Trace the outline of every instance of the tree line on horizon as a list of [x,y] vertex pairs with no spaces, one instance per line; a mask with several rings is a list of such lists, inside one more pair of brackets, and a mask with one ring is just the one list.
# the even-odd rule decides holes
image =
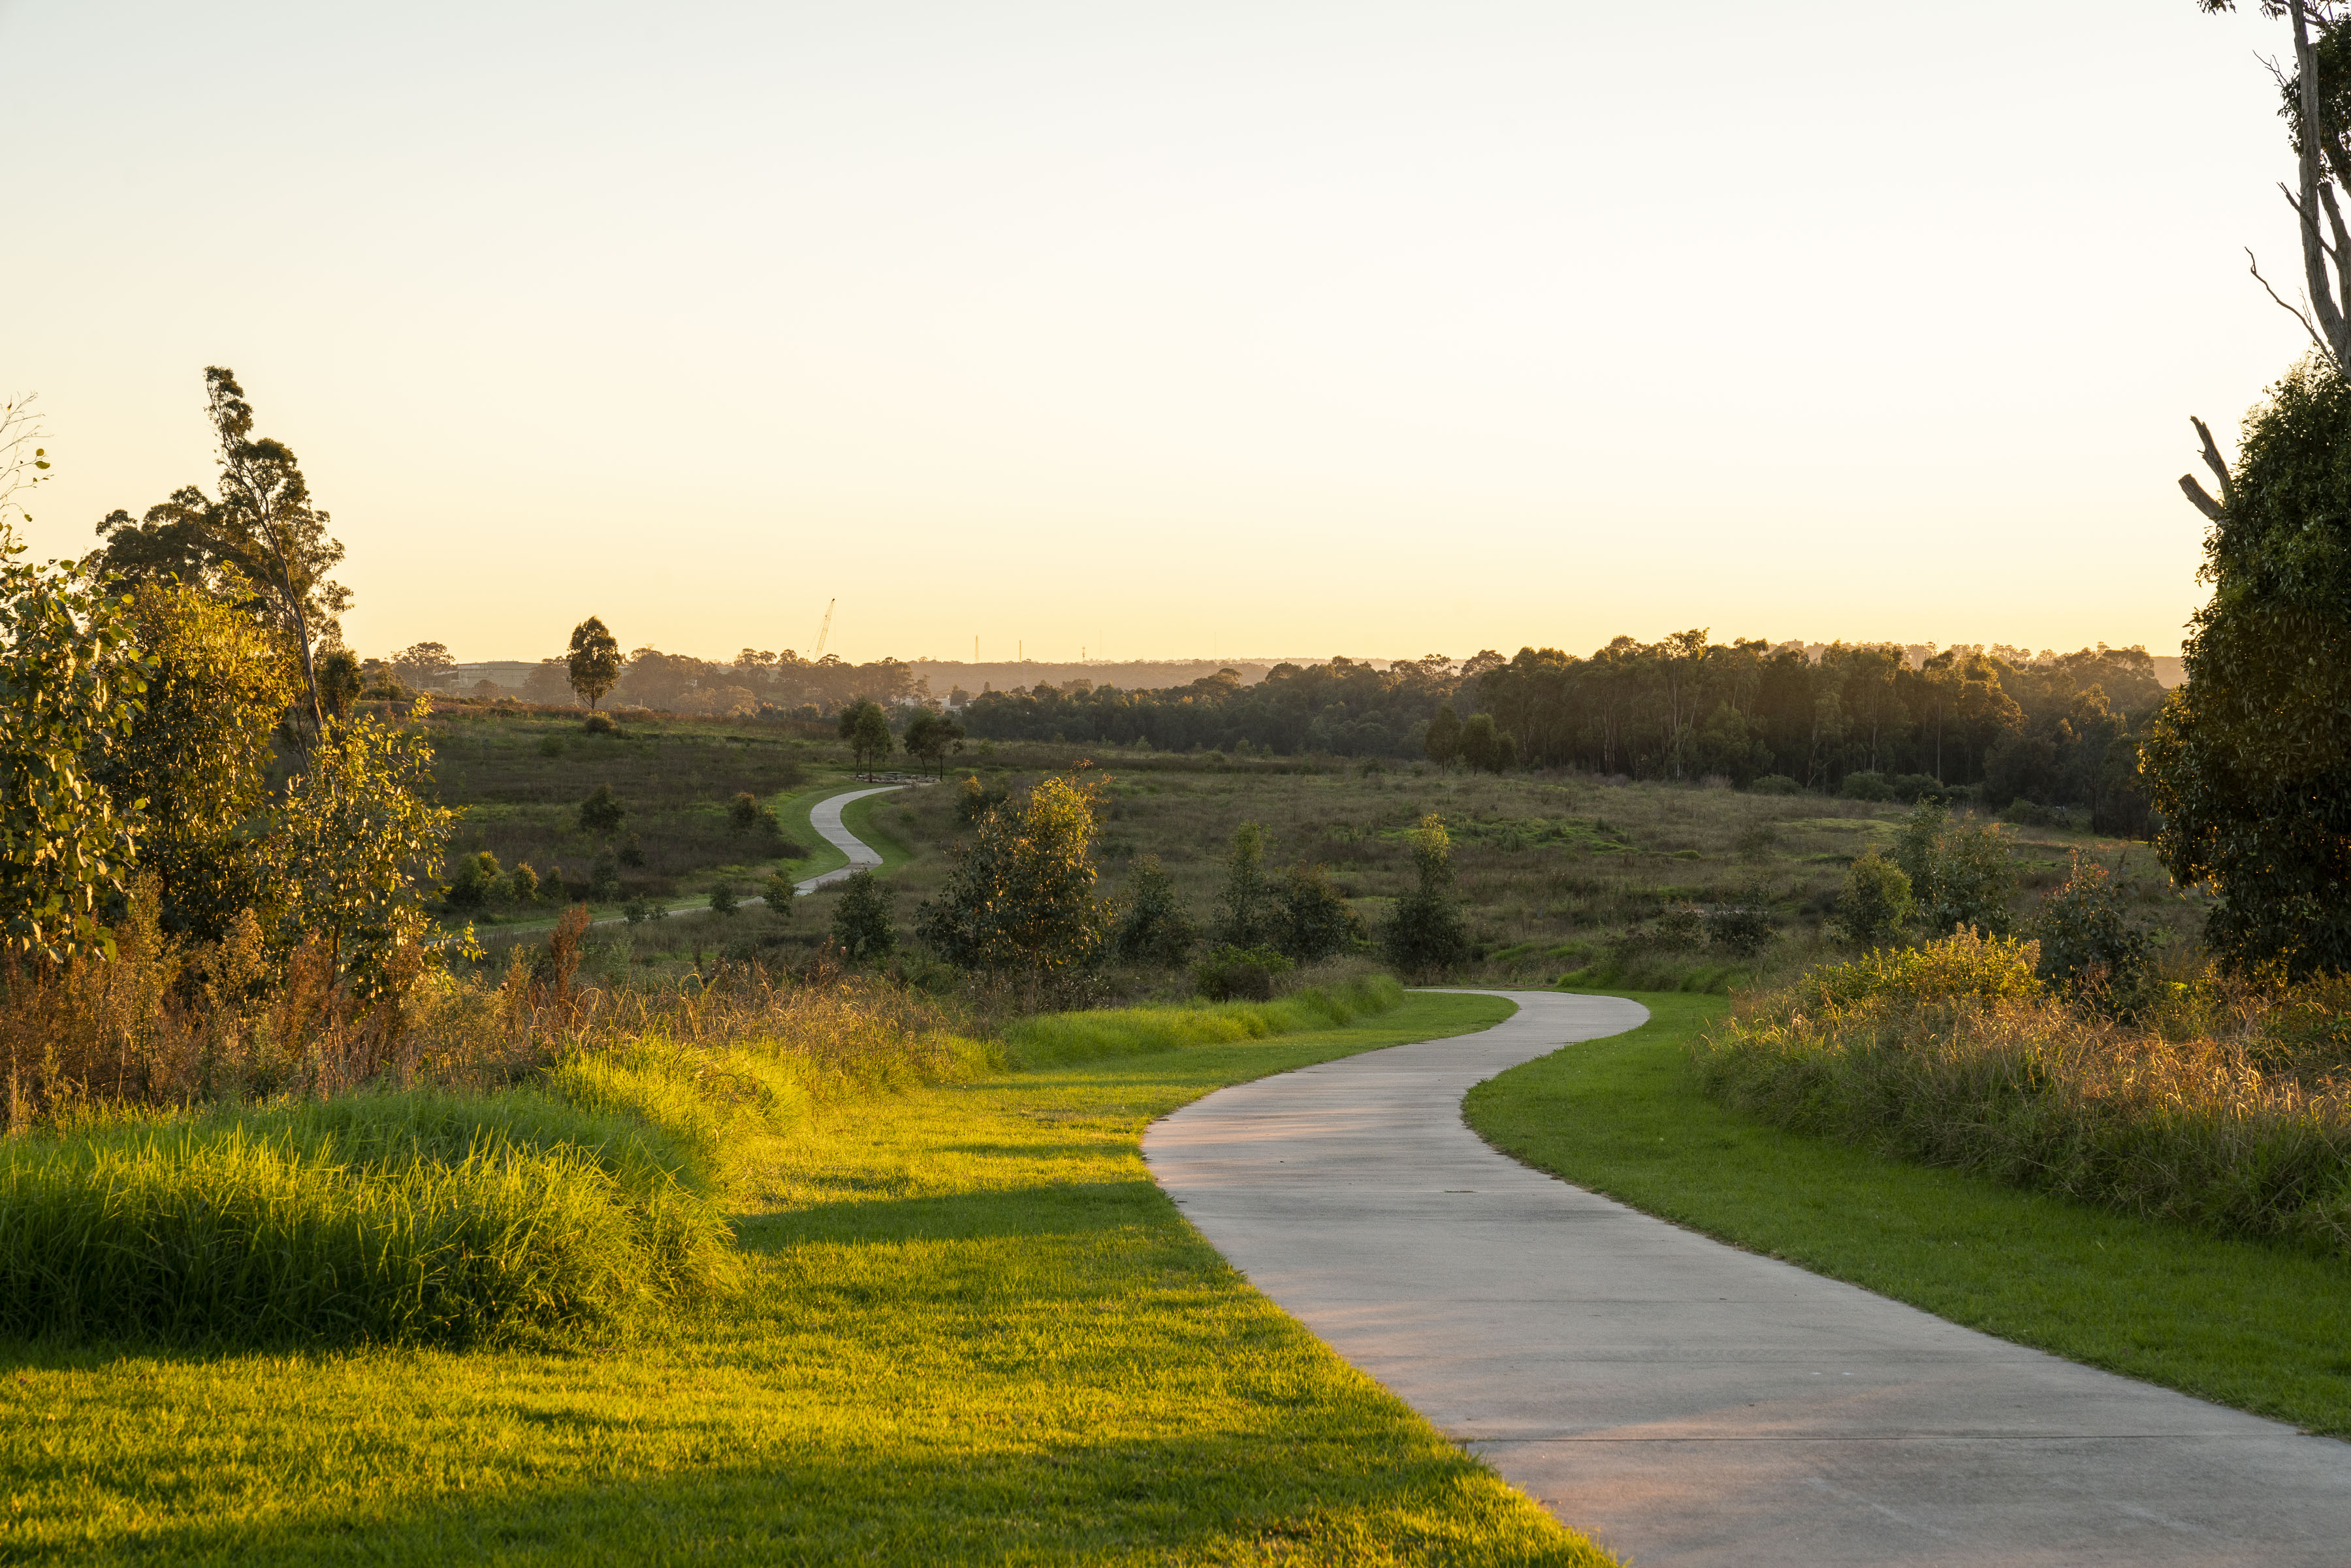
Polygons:
[[[1747,639],[1718,644],[1698,629],[1648,643],[1620,636],[1587,657],[1528,647],[1510,659],[1489,650],[1459,664],[1437,655],[1381,669],[1360,660],[1280,665],[1249,686],[1229,673],[1160,691],[1124,691],[1083,681],[977,696],[961,712],[974,738],[1045,740],[1287,756],[1311,753],[1368,758],[1460,757],[1473,765],[1561,768],[1646,779],[1727,779],[1740,786],[1782,778],[1797,787],[1836,792],[1856,775],[1927,779],[1942,788],[1975,788],[1994,810],[2018,800],[2088,807],[2102,828],[2143,831],[2147,809],[2137,782],[2137,738],[2165,696],[2151,657],[2141,648],[2092,647],[2064,654],[1961,646],[1917,655],[1899,645],[1830,643],[1817,650]],[[1443,737],[1488,715],[1493,748],[1455,751]]]

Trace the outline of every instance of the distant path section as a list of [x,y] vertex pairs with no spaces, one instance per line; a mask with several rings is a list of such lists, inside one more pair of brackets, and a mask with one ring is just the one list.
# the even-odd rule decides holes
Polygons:
[[1639,1025],[1646,1012],[1629,999],[1504,991],[1518,1014],[1479,1034],[1381,1050],[1217,1091],[1154,1124],[1143,1143],[1151,1172],[1205,1237],[1278,1304],[1568,1523],[1643,1566],[1971,1565],[2317,1565],[2351,1563],[2351,1446],[2014,1345],[1782,1262],[1713,1241],[1521,1166],[1481,1142],[1458,1113],[1467,1089],[1514,1064]]
[[824,800],[810,809],[810,825],[825,841],[848,856],[848,864],[795,883],[795,894],[805,896],[820,887],[846,879],[859,871],[880,867],[884,857],[855,836],[844,825],[842,810],[853,801],[903,788],[899,785],[887,785],[845,792]]

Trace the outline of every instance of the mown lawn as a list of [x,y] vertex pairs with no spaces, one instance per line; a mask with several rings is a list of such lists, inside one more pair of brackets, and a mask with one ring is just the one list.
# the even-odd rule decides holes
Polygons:
[[724,1299],[644,1343],[569,1353],[193,1355],[24,1346],[0,1351],[0,1464],[7,1500],[0,1557],[290,1563],[1583,1563],[1607,1561],[1329,1352],[1225,1266],[1149,1180],[1136,1145],[1147,1122],[1218,1085],[1379,1046],[1485,1027],[1508,1012],[1495,998],[1420,995],[1365,1026],[1149,1055],[836,1104],[746,1152],[750,1178],[739,1203],[740,1278]]
[[1707,1234],[1839,1278],[2001,1337],[2322,1432],[2351,1437],[2351,1268],[2283,1248],[2219,1239],[2000,1186],[1981,1178],[1896,1164],[1860,1148],[1787,1134],[1729,1112],[1698,1092],[1687,1062],[1690,1040],[1726,1005],[1718,998],[1635,993],[1654,1016],[1641,1030],[1566,1049],[1478,1085],[1466,1101],[1468,1123],[1494,1145],[1537,1167]]

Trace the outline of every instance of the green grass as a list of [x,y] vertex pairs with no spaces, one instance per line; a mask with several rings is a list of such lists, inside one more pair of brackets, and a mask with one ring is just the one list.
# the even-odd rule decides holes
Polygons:
[[1149,1179],[1136,1145],[1149,1121],[1221,1084],[1376,1047],[1488,1026],[1509,1010],[1494,998],[1417,995],[1374,1024],[1157,1053],[838,1103],[739,1148],[736,1225],[745,1260],[732,1295],[677,1317],[657,1341],[578,1352],[388,1350],[209,1356],[17,1345],[0,1353],[0,1464],[9,1500],[5,1554],[92,1562],[441,1563],[448,1560],[586,1563],[1579,1563],[1607,1561],[1324,1348],[1227,1267]]
[[814,807],[833,796],[862,787],[845,772],[819,785],[771,802],[787,836],[811,851],[806,858],[791,862],[789,873],[796,883],[847,864],[847,856],[815,831],[810,814]]
[[1896,1164],[1862,1148],[1785,1133],[1729,1111],[1698,1091],[1688,1051],[1693,1036],[1725,1006],[1717,998],[1677,994],[1635,994],[1654,1016],[1640,1030],[1567,1049],[1479,1084],[1466,1102],[1469,1124],[1497,1147],[1544,1170],[1691,1228],[1866,1288],[1998,1336],[2334,1436],[2351,1435],[2351,1268],[2305,1254],[2098,1210],[1955,1172]]
[[[877,811],[902,804],[905,795],[914,792],[916,787],[909,787],[884,794],[868,796],[843,808],[842,821],[848,831],[882,855],[881,872],[889,872],[903,866],[913,858],[913,852],[896,831],[878,825]],[[852,783],[847,789],[865,787]],[[844,857],[837,863],[846,863]]]
[[1339,986],[1310,988],[1273,1001],[1130,1008],[1034,1016],[1016,1022],[1005,1030],[1002,1042],[1012,1062],[1023,1066],[1085,1061],[1343,1026],[1394,1010],[1406,997],[1393,977],[1378,975]]

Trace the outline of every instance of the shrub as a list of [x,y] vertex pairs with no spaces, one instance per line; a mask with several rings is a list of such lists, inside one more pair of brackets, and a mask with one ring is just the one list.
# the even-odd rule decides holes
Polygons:
[[1728,950],[1742,959],[1753,958],[1777,936],[1778,923],[1761,892],[1750,892],[1740,903],[1716,905],[1706,912],[1706,933],[1710,945]]
[[1947,796],[1941,782],[1929,774],[1897,774],[1888,779],[1887,782],[1895,799],[1906,803],[1914,804],[1921,800],[1941,800]]
[[2030,921],[2031,933],[2040,943],[2040,974],[2051,983],[2079,991],[2093,993],[2125,1007],[2132,1002],[2144,980],[2155,936],[2127,918],[2108,868],[2074,850],[2068,881],[2045,895]]
[[582,721],[581,729],[589,734],[608,735],[617,733],[619,727],[612,716],[600,711],[593,711]]
[[1839,788],[1840,798],[1855,800],[1881,802],[1896,799],[1896,791],[1885,775],[1875,771],[1861,771],[1846,775]]
[[772,873],[761,883],[761,893],[766,908],[779,920],[787,920],[792,915],[798,896],[796,884],[788,875],[780,872]]
[[741,791],[735,796],[728,808],[729,826],[737,832],[747,832],[760,826],[764,815],[770,823],[774,821],[773,814],[765,808],[756,795],[749,791]]
[[2010,903],[2015,885],[2014,864],[2003,835],[1996,827],[1953,822],[1941,804],[1921,803],[1898,832],[1894,858],[1909,880],[1920,925],[1931,936],[1941,936],[1965,925],[2002,936],[2011,927]]
[[1749,786],[1750,792],[1770,796],[1792,796],[1802,792],[1802,786],[1797,780],[1785,775],[1771,774],[1758,777]]
[[462,912],[479,910],[488,902],[496,890],[502,873],[492,852],[483,851],[474,855],[461,858],[453,868],[453,874],[444,894],[445,901],[452,909]]
[[549,734],[545,736],[539,740],[537,749],[539,756],[551,758],[560,757],[564,752],[564,743],[559,736]]
[[599,852],[591,864],[587,892],[590,899],[601,902],[611,899],[618,893],[620,871],[617,855],[609,846]]
[[580,831],[600,837],[607,837],[619,831],[625,820],[627,807],[614,796],[609,784],[599,784],[579,806],[577,819]]
[[2031,998],[2040,994],[2038,945],[2030,941],[1997,937],[1965,929],[1913,949],[1878,949],[1845,964],[1813,968],[1799,982],[1794,994],[1807,1005],[1840,1009],[1890,999],[1907,1008],[1965,998],[1984,1000]]
[[626,923],[632,926],[665,918],[667,914],[666,906],[660,901],[641,895],[630,898],[623,905],[622,914]]
[[1391,965],[1415,977],[1438,976],[1468,960],[1470,947],[1452,886],[1449,842],[1441,816],[1425,815],[1413,839],[1416,877],[1416,887],[1398,899],[1382,933],[1383,947]]
[[832,921],[832,940],[852,962],[876,961],[890,955],[897,942],[891,904],[896,889],[875,876],[872,870],[860,870],[844,880]]
[[1006,786],[984,787],[976,774],[964,779],[957,801],[957,821],[965,826],[974,825],[1008,799],[1010,792]]
[[1181,963],[1198,939],[1197,927],[1181,905],[1157,856],[1146,854],[1131,870],[1128,897],[1112,931],[1111,946],[1118,957],[1128,962],[1168,966]]
[[1224,885],[1212,936],[1219,946],[1240,948],[1278,946],[1284,916],[1281,897],[1263,870],[1265,834],[1259,824],[1244,822],[1234,833]]
[[964,968],[1043,977],[1072,972],[1099,959],[1110,926],[1110,909],[1093,894],[1098,873],[1091,852],[1099,800],[1091,783],[1056,778],[1039,783],[1016,808],[991,810],[980,821],[973,841],[957,848],[945,886],[920,910],[920,936],[946,961]]
[[1292,869],[1280,890],[1281,924],[1278,946],[1294,962],[1306,965],[1343,952],[1364,942],[1363,925],[1321,866],[1301,863]]
[[1240,947],[1227,944],[1213,948],[1194,968],[1195,984],[1199,994],[1212,1001],[1245,1000],[1262,1001],[1271,998],[1275,980],[1296,967],[1286,956],[1270,946]]
[[715,884],[708,897],[708,906],[714,915],[723,917],[732,916],[739,907],[738,898],[728,882],[722,880]]
[[1868,949],[1896,942],[1915,914],[1916,903],[1907,873],[1874,849],[1856,858],[1848,868],[1831,924],[1845,942]]
[[505,885],[506,896],[516,903],[526,904],[537,902],[540,895],[541,882],[536,871],[526,863],[517,863],[507,875]]

